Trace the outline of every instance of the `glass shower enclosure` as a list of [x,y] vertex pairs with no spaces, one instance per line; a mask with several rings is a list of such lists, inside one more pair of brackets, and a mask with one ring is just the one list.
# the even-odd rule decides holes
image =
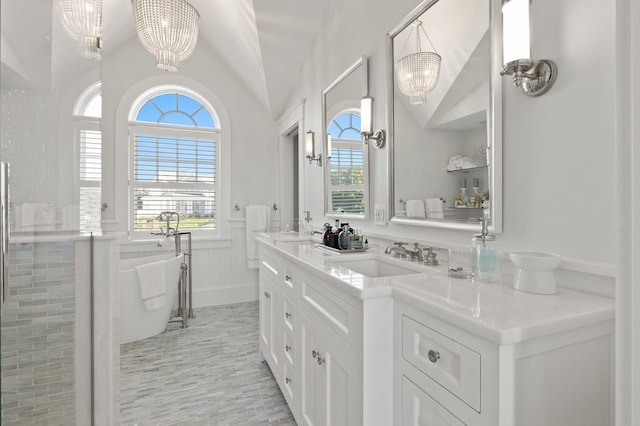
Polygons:
[[[55,1],[3,0],[1,4],[1,39],[0,160],[2,164],[2,299],[0,322],[1,352],[1,424],[6,425],[80,425],[95,424],[94,341],[95,323],[92,272],[97,266],[94,239],[99,229],[99,182],[92,185],[93,191],[83,191],[83,174],[82,129],[91,128],[77,113],[77,103],[88,88],[100,81],[100,62],[80,57],[77,44],[64,30],[55,9]],[[93,203],[89,208],[82,196],[91,192]],[[99,137],[99,124],[93,123],[93,137]]]

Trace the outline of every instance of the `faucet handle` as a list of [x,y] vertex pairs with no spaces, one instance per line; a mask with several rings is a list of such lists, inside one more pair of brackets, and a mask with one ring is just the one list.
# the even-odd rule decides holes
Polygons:
[[427,253],[423,255],[424,263],[425,265],[436,266],[439,264],[438,262],[436,253],[433,252],[434,247],[427,247],[423,249],[423,251],[427,251]]

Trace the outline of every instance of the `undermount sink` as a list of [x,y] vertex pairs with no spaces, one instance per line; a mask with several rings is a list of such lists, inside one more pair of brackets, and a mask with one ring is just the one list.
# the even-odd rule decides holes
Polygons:
[[417,264],[411,264],[407,261],[393,259],[388,256],[377,254],[349,254],[348,257],[333,258],[325,259],[325,263],[332,266],[339,266],[371,278],[376,278],[416,274],[432,271],[432,268]]

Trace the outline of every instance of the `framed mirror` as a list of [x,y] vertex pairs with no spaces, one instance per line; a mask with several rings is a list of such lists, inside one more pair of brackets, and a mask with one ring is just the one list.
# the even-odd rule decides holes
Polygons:
[[387,63],[389,90],[389,159],[390,181],[389,207],[391,222],[419,226],[480,231],[482,218],[488,216],[493,233],[502,232],[502,117],[500,69],[500,0],[469,2],[462,0],[425,0],[404,19],[387,37]]
[[325,215],[332,218],[347,219],[351,218],[366,219],[369,213],[369,187],[368,146],[364,144],[360,135],[360,102],[362,97],[368,95],[368,71],[367,58],[363,56],[356,61],[322,92],[323,133],[324,152],[331,156],[324,166],[325,200]]

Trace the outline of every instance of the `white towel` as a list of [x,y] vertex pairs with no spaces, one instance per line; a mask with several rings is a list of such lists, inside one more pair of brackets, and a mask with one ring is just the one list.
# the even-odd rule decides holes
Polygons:
[[166,282],[165,278],[166,274],[166,269],[165,265],[166,261],[153,262],[135,267],[137,273],[141,297],[145,308],[150,311],[161,308],[165,304]]
[[443,203],[442,199],[438,198],[429,198],[425,200],[426,204],[426,214],[427,218],[434,219],[444,219],[443,207]]
[[47,223],[48,217],[48,204],[44,203],[23,203],[21,206],[20,222],[21,228],[25,230],[29,230],[37,225],[42,225]]
[[407,217],[414,218],[418,218],[425,219],[425,206],[423,200],[407,200],[407,205],[406,209],[407,213]]
[[261,232],[268,232],[270,221],[270,211],[268,206],[258,205],[250,205],[246,207],[246,252],[248,268],[251,269],[258,269],[258,255],[256,239],[257,234]]

